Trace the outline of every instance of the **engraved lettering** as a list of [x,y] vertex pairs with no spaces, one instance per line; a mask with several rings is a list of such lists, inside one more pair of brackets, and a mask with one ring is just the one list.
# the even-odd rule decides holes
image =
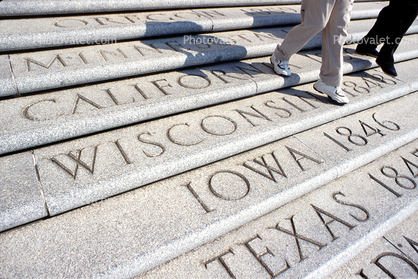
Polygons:
[[[244,65],[247,66],[251,67],[249,68],[243,66],[240,66],[234,67],[240,70],[248,75],[252,77],[255,77],[255,75],[260,74],[265,74],[264,72],[255,67],[251,65]],[[251,74],[254,73],[256,74]]]
[[355,275],[359,275],[361,278],[365,279],[369,279],[369,277],[364,274],[364,270],[362,269],[355,274]]
[[373,175],[369,173],[369,177],[380,185],[384,187],[387,190],[393,194],[398,198],[402,196],[402,194],[400,194],[388,186],[377,178],[373,176]]
[[[209,116],[204,118],[201,122],[201,126],[202,130],[211,135],[222,136],[224,136],[232,134],[236,131],[237,127],[237,123],[231,119],[227,117],[223,116],[213,115],[214,116]],[[226,126],[227,125],[231,126],[230,127],[230,129],[225,131],[226,132],[221,132],[215,131],[215,128],[219,128]],[[226,125],[222,125],[218,121],[223,121],[221,120],[227,121]],[[210,119],[214,119],[214,124],[210,123]],[[209,128],[209,124],[212,124],[213,128]]]
[[359,121],[364,132],[366,136],[367,137],[378,134],[382,136],[384,136],[386,135],[382,133],[380,129],[376,128],[374,128],[371,126],[360,120]]
[[117,57],[128,58],[128,56],[119,48],[118,47],[117,52],[113,52],[109,51],[101,50],[98,51],[102,57],[103,57],[104,61],[109,61],[108,55],[116,56]]
[[155,53],[162,53],[162,51],[161,51],[152,44],[147,45],[143,44],[139,45],[135,45],[134,48],[138,51],[141,56],[145,56],[146,55],[144,51],[147,51]]
[[115,105],[122,105],[135,102],[135,100],[136,99],[132,98],[132,101],[128,101],[123,103],[120,103],[119,101],[114,95],[111,91],[110,87],[109,89],[102,90],[106,92],[111,99]]
[[[124,18],[125,18],[131,23],[135,24],[137,21],[136,21],[137,19],[140,23],[141,19],[136,15],[131,15],[133,16],[124,16]],[[130,18],[132,17],[135,17],[135,19]]]
[[250,9],[242,9],[240,10],[248,14],[249,15],[254,16],[269,15],[272,13],[270,12],[269,11],[258,8],[252,8]]
[[415,164],[408,160],[403,157],[401,157],[406,165],[415,179],[416,178],[418,177],[418,165]]
[[396,279],[396,276],[395,276],[385,267],[379,262],[382,258],[387,257],[394,257],[399,259],[403,261],[409,265],[417,274],[418,276],[418,269],[414,264],[413,262],[412,262],[407,258],[401,255],[394,253],[390,252],[386,252],[377,256],[376,259],[372,260],[372,264],[373,263],[377,266],[391,278]]
[[84,20],[76,19],[63,19],[65,20],[61,20],[54,23],[54,26],[62,28],[73,28],[87,26],[88,24],[88,22]]
[[79,94],[77,94],[76,97],[71,114],[75,114],[77,109],[79,105],[80,100],[81,100],[90,105],[96,108],[97,109],[101,109],[103,108],[99,105],[90,100],[83,96]]
[[285,97],[281,99],[285,100],[284,101],[297,109],[302,112],[305,112],[305,110],[301,108],[286,98]]
[[282,115],[278,113],[275,114],[282,118],[288,118],[292,116],[292,114],[289,110],[276,106],[275,107],[275,102],[270,100],[270,101],[265,102],[265,106],[281,111],[285,112],[286,114],[287,115]]
[[[188,143],[186,142],[182,142],[174,138],[172,134],[172,130],[175,128],[182,126],[190,127],[190,125],[186,123],[182,124],[178,124],[173,126],[167,130],[167,138],[172,142],[178,145],[185,146],[190,146],[197,145],[204,141],[204,139],[198,140],[195,142]],[[186,133],[182,133],[185,134],[186,136]]]
[[293,214],[291,217],[285,219],[290,221],[292,229],[292,231],[286,229],[279,226],[279,223],[274,227],[268,229],[275,229],[279,231],[294,237],[296,244],[299,257],[299,263],[309,257],[308,256],[304,257],[302,252],[299,241],[300,240],[307,242],[314,245],[318,247],[318,251],[319,250],[326,246],[328,244],[323,244],[317,241],[311,239],[302,235],[298,234],[296,231],[295,225],[293,220],[294,216]]
[[[236,200],[240,200],[247,196],[250,190],[250,183],[248,179],[243,175],[237,172],[233,171],[219,171],[210,177],[208,185],[211,192],[217,197],[221,199],[231,201]],[[245,185],[243,190],[238,191],[238,195],[232,196],[225,196],[228,194],[221,194],[220,191],[222,189],[222,185],[220,187],[214,187],[214,184],[222,184],[222,179],[226,177],[229,178],[228,183],[228,190],[238,188],[242,188],[243,184],[238,182],[233,184],[229,181],[236,181],[236,179],[232,179],[231,176],[238,178],[239,181],[243,181]],[[220,190],[215,190],[217,188]]]
[[52,65],[53,63],[57,61],[58,62],[64,67],[68,66],[67,65],[60,55],[57,55],[51,59],[48,64],[45,64],[43,63],[30,58],[25,58],[28,72],[32,70],[31,63],[37,65],[46,69],[49,69]]
[[[180,18],[190,18],[192,15],[192,18],[200,18],[203,16],[197,13],[198,12],[190,11],[185,11],[183,12],[179,12],[175,14],[175,17]],[[174,18],[170,18],[171,20],[175,20]]]
[[405,239],[416,252],[418,253],[418,242],[415,241],[405,236],[403,236]]
[[341,196],[345,197],[345,195],[341,192],[337,192],[332,194],[332,196],[335,201],[340,204],[357,208],[364,212],[365,216],[362,218],[356,216],[351,213],[348,214],[353,217],[356,220],[360,222],[364,222],[368,220],[370,216],[369,212],[363,207],[359,205],[343,201],[338,199],[337,196],[341,195]]
[[[166,15],[162,13],[152,13],[154,14],[150,14],[146,16],[147,19],[153,21],[164,21],[169,20],[165,17]],[[163,17],[159,19],[158,16]]]
[[162,144],[148,140],[142,138],[143,134],[144,135],[152,136],[150,132],[145,132],[140,134],[137,137],[140,142],[154,146],[158,147],[161,150],[158,152],[153,154],[143,151],[144,154],[148,157],[157,157],[161,155],[165,152],[166,149],[165,148]]
[[111,23],[122,24],[128,24],[125,22],[119,22],[111,19],[107,17],[99,17],[95,18],[92,18],[101,25],[106,25],[106,23],[104,21]]
[[331,140],[331,141],[335,143],[339,146],[346,150],[348,152],[352,151],[353,150],[349,148],[339,141],[333,137],[324,132],[324,136]]
[[[178,84],[183,87],[193,89],[201,89],[209,87],[211,84],[210,78],[197,75],[184,75],[178,79]],[[193,80],[196,79],[200,81],[198,81],[193,83]]]
[[[380,121],[376,119],[376,114],[375,112],[372,116],[373,120],[381,126],[389,130],[396,131],[398,131],[402,128],[399,125],[391,121],[386,120],[384,121]],[[388,124],[390,125],[392,126],[388,126]]]
[[119,139],[113,142],[115,145],[117,149],[122,157],[124,161],[124,165],[132,164],[133,163],[129,158],[127,155],[127,154],[122,147],[119,141],[121,140]]
[[[165,95],[169,95],[172,93],[170,93],[163,88],[169,87],[167,88],[172,88],[172,84],[171,86],[166,79],[161,79],[159,80],[151,81],[152,84],[156,87]],[[163,84],[160,84],[161,83]]]
[[370,78],[368,77],[362,77],[362,79],[367,86],[369,88],[373,88],[378,87],[379,89],[384,87],[382,85],[376,82]]
[[24,118],[34,121],[43,121],[53,119],[63,115],[64,114],[57,115],[54,117],[47,118],[43,118],[37,117],[29,113],[29,110],[34,106],[41,103],[50,102],[55,103],[57,102],[56,99],[47,99],[43,100],[37,101],[26,106],[22,109],[21,113]]
[[209,213],[216,210],[213,209],[210,209],[204,202],[194,189],[192,188],[191,183],[190,181],[187,185],[185,185],[186,187],[189,191],[202,207],[205,211],[207,213]]
[[89,62],[88,61],[82,53],[81,51],[79,54],[78,52],[78,55],[81,60],[84,64],[89,64]]
[[253,126],[258,126],[258,125],[253,123],[247,116],[247,115],[250,116],[257,118],[264,119],[268,121],[273,121],[267,117],[267,116],[263,114],[259,111],[253,106],[251,106],[251,109],[257,113],[257,114],[251,112],[247,112],[239,109],[235,110],[237,112],[246,120]]
[[219,16],[226,17],[226,15],[221,13],[222,12],[219,12],[215,10],[210,10],[212,11],[198,11],[201,13],[209,17],[213,17],[211,18]]
[[[402,188],[407,189],[415,189],[417,185],[417,184],[413,179],[403,175],[399,175],[398,171],[394,168],[392,167],[386,166],[381,169],[381,173],[387,177],[392,178],[395,180],[396,184]],[[406,185],[401,181],[406,181],[404,180],[411,182],[409,183],[413,185],[412,186]],[[389,170],[393,173],[388,173],[387,169],[388,170]]]
[[247,78],[243,78],[234,76],[227,73],[221,70],[217,70],[215,71],[211,71],[211,73],[219,79],[226,84],[231,82],[229,81],[225,78],[223,77],[226,77],[234,79],[243,80],[247,80]]
[[398,83],[395,80],[389,79],[386,78],[381,75],[377,74],[373,74],[372,77],[378,81],[378,82],[390,85],[395,85]]
[[225,256],[229,254],[230,254],[234,255],[233,251],[230,248],[228,251],[216,257],[205,262],[204,263],[206,269],[208,269],[208,265],[213,262],[216,261],[220,263],[225,270],[231,279],[232,278],[236,278],[232,272],[229,266],[228,266],[223,258]]
[[264,256],[269,255],[275,256],[271,250],[267,247],[265,247],[265,251],[259,253],[258,254],[250,244],[250,242],[255,241],[253,240],[260,239],[261,241],[261,237],[258,235],[255,236],[244,243],[245,246],[256,259],[272,278],[277,276],[289,269],[290,267],[286,259],[284,260],[285,264],[284,268],[283,268],[275,273],[270,268],[263,259]]
[[[360,146],[364,146],[368,144],[368,140],[362,136],[357,134],[353,134],[353,133],[350,128],[344,127],[338,127],[336,130],[336,131],[339,135],[346,136],[349,142],[355,145]],[[357,138],[358,139],[360,139],[360,142],[353,140]],[[342,130],[347,131],[348,131],[348,133],[342,132]]]
[[[298,98],[306,103],[315,109],[318,108],[318,107],[308,101],[307,98],[300,96],[298,96]],[[318,99],[316,98],[313,99],[316,100],[318,103]],[[307,93],[309,93],[308,91]]]
[[[286,147],[289,152],[302,171],[305,171],[309,169],[310,168],[306,168],[302,165],[301,161],[306,159],[319,165],[320,164],[322,164],[322,162],[301,152],[287,146]],[[299,155],[299,157],[295,156],[298,155]]]
[[275,36],[271,34],[262,33],[258,33],[254,32],[253,34],[261,41],[265,41],[265,39],[263,38],[265,38],[271,41],[271,40],[276,41],[277,41],[278,38]]
[[[65,154],[75,162],[75,166],[74,170],[72,170],[63,163],[56,158],[56,156],[49,158],[51,161],[57,165],[68,174],[75,180],[77,177],[79,166],[83,167],[86,170],[93,175],[94,173],[94,169],[95,165],[98,146],[98,145],[93,147],[93,151],[92,156],[90,159],[91,162],[90,165],[82,160],[81,158],[83,153],[87,148],[69,152],[70,153]],[[75,152],[77,154],[72,154]]]
[[[320,219],[325,226],[327,230],[331,236],[333,241],[339,238],[340,237],[336,237],[333,232],[329,226],[332,222],[336,221],[345,226],[349,228],[350,231],[352,229],[357,226],[353,225],[352,225],[345,221],[339,218],[334,215],[319,208],[314,205],[311,204],[311,205],[314,209],[318,215]],[[324,218],[323,214],[324,215],[330,218],[332,220],[327,221],[326,222]]]
[[233,36],[241,38],[247,41],[248,42],[252,43],[252,41],[246,37],[246,34],[240,34],[236,35],[233,35]]
[[[346,86],[350,88],[353,88],[354,91],[358,93],[365,94],[371,93],[369,92],[371,91],[367,88],[362,86],[358,86],[355,82],[347,81],[343,83]],[[342,90],[349,94],[353,96],[353,97],[358,96],[344,89]]]
[[135,84],[130,86],[133,86],[136,91],[145,99],[149,99],[147,95],[143,92],[139,86],[139,84]]
[[[287,178],[287,176],[280,164],[273,151],[272,153],[264,155],[261,157],[261,161],[257,158],[252,161],[248,161],[243,164],[243,166],[267,178],[272,181],[277,182],[276,178],[274,174],[275,172],[285,178]],[[253,162],[266,169],[268,173],[258,170],[256,168],[249,165],[249,162]],[[266,161],[266,156],[270,156],[272,157],[276,165],[274,166],[269,165]]]
[[[176,41],[172,41],[164,43],[173,50],[177,52],[187,51],[185,50],[187,50],[185,46],[184,46],[180,43]],[[190,50],[190,49],[191,48],[187,49]]]

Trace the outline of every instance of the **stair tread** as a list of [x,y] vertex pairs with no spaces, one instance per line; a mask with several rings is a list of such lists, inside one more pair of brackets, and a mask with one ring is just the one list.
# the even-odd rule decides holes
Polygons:
[[[321,260],[330,261],[347,246],[347,241],[354,241],[411,203],[417,204],[417,193],[412,189],[404,189],[398,186],[395,190],[405,196],[398,198],[368,177],[369,172],[393,188],[397,184],[379,174],[380,168],[388,164],[404,175],[410,176],[401,155],[416,164],[416,157],[409,153],[416,150],[418,129],[409,124],[403,113],[416,117],[415,104],[418,94],[414,93],[319,127],[207,166],[147,186],[58,216],[4,232],[0,236],[2,263],[6,271],[10,270],[10,277],[75,277],[84,276],[127,277],[142,272],[195,248],[192,254],[209,249],[211,253],[203,252],[204,258],[186,255],[185,266],[173,263],[173,269],[163,266],[157,270],[180,272],[178,276],[189,278],[193,276],[184,272],[191,270],[197,275],[204,269],[203,262],[228,249],[224,239],[238,243],[258,233],[257,227],[266,228],[266,218],[270,227],[275,225],[271,220],[282,221],[293,213],[300,218],[294,211],[305,210],[311,204],[354,224],[349,212],[361,219],[365,216],[360,210],[334,203],[332,209],[327,208],[331,194],[340,191],[347,196],[340,199],[348,203],[361,205],[370,212],[370,220],[363,229],[353,230],[353,235],[344,240],[338,227],[331,230],[342,239],[328,246],[338,246],[338,251],[327,253],[331,248],[327,247]],[[366,138],[359,120],[381,130],[386,135],[375,134],[369,136],[367,145],[352,144],[346,136],[337,135],[336,128],[345,127]],[[321,150],[306,140],[317,136],[324,130],[354,150],[350,152],[323,137]],[[323,233],[317,241],[331,243],[329,234]],[[316,256],[315,260],[305,261],[300,265],[319,266]],[[253,160],[261,161],[263,157],[271,172]],[[254,271],[253,266],[241,260],[243,270],[247,267]],[[197,247],[213,239],[217,239],[202,248]],[[399,147],[399,149],[382,158],[378,158]],[[163,273],[156,275],[162,278],[171,277]],[[289,253],[295,255],[294,247],[289,247]],[[59,261],[61,267],[53,265],[51,261]],[[309,222],[316,222],[320,220],[304,218]],[[328,147],[334,150],[332,156],[327,151]],[[383,126],[372,120],[374,116]],[[272,217],[278,212],[282,218]],[[288,263],[293,266],[297,258]],[[397,131],[394,122],[401,128]],[[405,111],[397,110],[401,106]],[[400,138],[404,139],[393,145]],[[347,234],[345,226],[342,231]]]
[[[158,11],[134,13],[56,17],[11,19],[0,21],[0,51],[9,51],[62,46],[69,45],[107,44],[125,40],[136,40],[140,38],[164,36],[178,34],[190,34],[208,32],[213,32],[271,26],[281,26],[300,23],[300,5],[275,5],[269,6],[234,7],[229,8],[181,10],[173,11]],[[352,20],[377,17],[379,11],[388,4],[384,2],[366,2],[356,4],[352,14]]]

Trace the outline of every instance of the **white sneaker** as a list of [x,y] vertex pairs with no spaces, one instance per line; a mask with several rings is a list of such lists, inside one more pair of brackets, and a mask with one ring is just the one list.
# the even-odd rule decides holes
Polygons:
[[335,87],[326,85],[321,79],[320,79],[313,85],[314,89],[321,93],[328,95],[328,97],[337,103],[341,104],[345,104],[349,103],[349,100],[342,91],[340,87]]
[[270,59],[271,64],[274,66],[274,71],[279,75],[285,76],[287,77],[291,75],[291,71],[289,65],[288,66],[289,61],[287,60],[277,60],[273,53]]

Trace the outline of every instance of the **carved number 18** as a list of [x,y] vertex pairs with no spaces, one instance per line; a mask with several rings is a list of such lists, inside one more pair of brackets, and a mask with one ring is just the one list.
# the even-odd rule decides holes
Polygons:
[[[360,136],[362,135],[354,134],[349,128],[345,127],[338,127],[336,130],[337,133],[342,136],[346,136],[349,142],[355,145],[359,146],[363,146],[368,144],[367,136],[368,137],[375,135],[385,136],[380,129],[371,126],[362,121],[359,121],[362,128],[366,137]],[[372,116],[373,120],[382,127],[389,130],[396,131],[400,130],[400,126],[392,121],[381,121],[377,120],[374,113]],[[339,141],[330,135],[324,132],[324,136],[328,138],[333,142],[348,152],[352,150],[344,144]]]

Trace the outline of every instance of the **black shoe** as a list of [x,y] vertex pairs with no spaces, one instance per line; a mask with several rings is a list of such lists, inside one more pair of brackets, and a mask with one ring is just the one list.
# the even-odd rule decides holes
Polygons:
[[356,49],[356,52],[359,54],[371,56],[377,58],[379,54],[379,53],[375,48],[373,49],[360,44],[359,43]]
[[379,65],[383,72],[392,77],[396,77],[397,75],[396,68],[395,70],[394,63],[392,62],[383,62],[378,60],[380,59],[376,59],[376,63]]

